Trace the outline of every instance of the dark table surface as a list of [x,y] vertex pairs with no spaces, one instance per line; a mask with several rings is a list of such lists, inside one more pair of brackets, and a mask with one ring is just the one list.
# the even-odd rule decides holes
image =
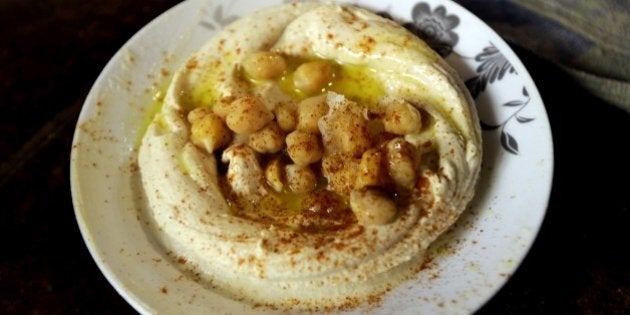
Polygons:
[[[134,313],[133,309],[119,296],[97,268],[82,239],[75,219],[70,195],[69,158],[72,135],[83,100],[102,68],[119,47],[146,23],[178,2],[165,0],[137,1],[110,0],[106,1],[58,0],[30,1],[0,0],[0,199],[3,205],[0,211],[0,239],[3,245],[0,254],[0,313]],[[555,173],[549,208],[538,238],[524,261],[505,286],[479,313],[519,314],[548,313],[624,314],[630,313],[630,149],[630,115],[591,96],[555,66],[514,45],[516,52],[530,71],[542,95],[551,122],[555,154]]]

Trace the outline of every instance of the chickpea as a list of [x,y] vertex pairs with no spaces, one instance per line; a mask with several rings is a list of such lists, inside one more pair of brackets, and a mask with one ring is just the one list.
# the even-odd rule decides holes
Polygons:
[[364,151],[359,165],[359,169],[356,180],[356,188],[363,188],[369,186],[378,186],[383,184],[386,173],[384,166],[385,159],[383,153],[374,148]]
[[313,94],[321,91],[331,82],[335,75],[335,69],[330,63],[323,61],[313,61],[301,64],[295,71],[293,77],[293,81],[296,88],[307,94]]
[[281,192],[284,186],[283,180],[284,178],[284,164],[279,158],[275,158],[268,163],[265,169],[265,177],[269,185],[277,192]]
[[326,94],[316,96],[312,97],[302,100],[297,106],[297,129],[314,133],[320,133],[319,129],[318,124],[319,119],[325,115],[328,111],[328,106],[326,103]]
[[323,155],[322,148],[320,141],[317,135],[312,133],[296,130],[289,134],[286,138],[287,152],[292,160],[299,165],[307,165],[319,161]]
[[401,99],[389,99],[383,106],[385,107],[383,121],[385,131],[399,135],[417,133],[421,130],[422,124],[422,120],[420,112],[411,104]]
[[369,189],[365,190],[355,190],[350,193],[350,203],[351,209],[355,215],[359,223],[363,225],[383,225],[391,222],[396,215],[397,210],[394,202],[383,193],[377,190]]
[[196,121],[197,121],[207,115],[212,114],[212,110],[210,108],[202,107],[197,107],[190,111],[187,116],[187,120],[192,124]]
[[414,186],[416,181],[417,175],[414,158],[414,150],[412,146],[402,138],[395,138],[388,142],[386,146],[387,163],[390,176],[396,185],[408,189],[412,189]]
[[227,116],[232,110],[232,109],[231,105],[235,98],[233,97],[223,97],[215,103],[212,107],[212,111],[218,116],[224,120],[225,120]]
[[246,75],[253,79],[260,80],[268,80],[276,78],[282,75],[286,69],[287,65],[285,59],[277,53],[261,51],[248,54],[244,59],[242,64]]
[[279,151],[283,148],[285,143],[284,138],[284,134],[283,132],[275,121],[272,121],[262,129],[256,132],[249,135],[249,145],[256,151],[260,153],[275,153]]
[[291,104],[279,103],[274,110],[276,120],[279,126],[283,131],[288,132],[295,130],[297,123],[296,115],[296,111],[295,107]]
[[230,105],[231,109],[226,118],[226,123],[228,127],[236,133],[245,134],[249,134],[259,130],[262,128],[274,118],[273,114],[269,111],[261,101],[253,97],[248,96],[234,100]]
[[317,176],[309,166],[290,164],[285,167],[285,172],[288,186],[291,191],[295,193],[306,193],[312,191],[316,188],[317,182]]
[[199,147],[205,149],[208,153],[212,153],[215,150],[229,143],[231,136],[230,132],[219,117],[209,112],[205,113],[205,115],[201,115],[202,110],[194,112],[192,111],[188,114],[192,113],[193,119],[191,127],[191,139],[192,143]]

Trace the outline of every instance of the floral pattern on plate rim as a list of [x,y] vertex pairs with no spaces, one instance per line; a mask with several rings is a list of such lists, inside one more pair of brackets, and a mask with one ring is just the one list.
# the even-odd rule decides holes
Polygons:
[[[517,74],[513,66],[501,52],[491,43],[473,57],[468,57],[458,53],[454,49],[460,39],[454,29],[459,25],[460,20],[458,16],[447,12],[445,7],[439,4],[433,11],[427,2],[418,2],[413,8],[411,14],[412,21],[403,23],[404,27],[422,39],[444,58],[453,53],[462,59],[472,59],[478,64],[475,70],[476,75],[465,80],[465,84],[473,98],[477,99],[480,94],[484,92],[489,85],[502,80],[506,74]],[[520,112],[530,103],[529,93],[523,85],[522,96],[516,97],[512,100],[502,104],[503,107],[519,107],[516,111],[503,121],[498,123],[490,123],[480,120],[481,128],[486,131],[500,129],[500,143],[503,149],[510,153],[517,155],[519,151],[518,143],[515,137],[506,130],[509,124],[514,120],[521,124],[531,122],[535,118],[521,116]],[[380,16],[391,18],[389,14],[381,11]]]

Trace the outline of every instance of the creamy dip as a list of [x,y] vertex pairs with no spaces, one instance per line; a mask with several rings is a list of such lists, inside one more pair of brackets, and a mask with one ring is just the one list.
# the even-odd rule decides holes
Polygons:
[[139,158],[142,181],[154,230],[162,245],[212,286],[235,299],[282,308],[323,309],[350,307],[370,300],[419,271],[425,249],[458,218],[473,196],[481,162],[481,137],[473,102],[456,73],[426,44],[400,26],[363,9],[333,4],[296,3],[263,10],[241,19],[222,30],[180,68],[168,90],[161,110],[155,117],[141,143]]

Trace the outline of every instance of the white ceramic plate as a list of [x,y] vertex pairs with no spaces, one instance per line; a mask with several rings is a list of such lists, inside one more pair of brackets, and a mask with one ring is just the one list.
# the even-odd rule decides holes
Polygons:
[[[553,158],[550,128],[541,98],[526,69],[505,42],[480,20],[457,4],[444,0],[368,1],[351,1],[387,15],[427,38],[460,74],[476,99],[484,132],[484,161],[477,194],[469,209],[454,228],[433,247],[433,258],[417,276],[385,295],[380,306],[355,311],[410,313],[470,313],[482,306],[506,281],[521,262],[535,238],[546,209],[551,186]],[[237,313],[267,312],[225,298],[183,275],[146,232],[140,214],[138,174],[135,162],[140,135],[155,108],[152,96],[167,84],[174,70],[219,29],[237,17],[282,1],[226,0],[190,0],[172,8],[145,27],[123,46],[101,73],[86,100],[77,125],[71,159],[72,193],[77,220],[88,248],[101,270],[113,286],[134,308],[143,313]]]

